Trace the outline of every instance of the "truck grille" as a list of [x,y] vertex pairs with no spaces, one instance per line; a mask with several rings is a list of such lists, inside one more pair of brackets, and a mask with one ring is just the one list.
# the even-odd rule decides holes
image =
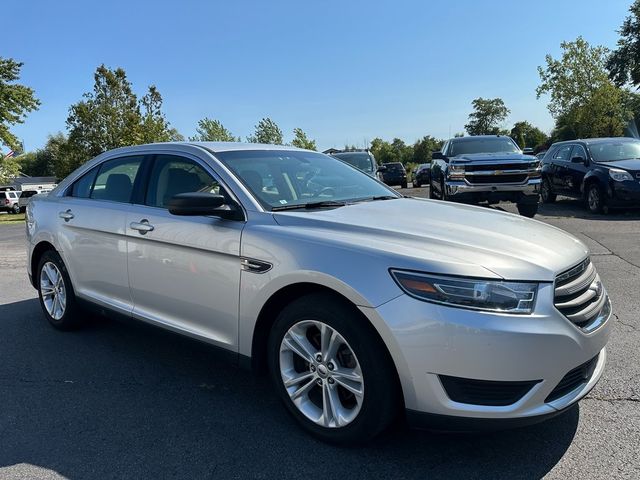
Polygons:
[[608,316],[610,308],[608,298],[597,273],[590,259],[586,260],[557,276],[555,282],[554,305],[564,316],[577,326],[586,331],[593,330],[603,323]]
[[523,183],[527,178],[527,174],[515,174],[517,175],[500,174],[498,175],[495,174],[491,175],[470,175],[466,176],[466,180],[471,184],[483,184],[506,183]]

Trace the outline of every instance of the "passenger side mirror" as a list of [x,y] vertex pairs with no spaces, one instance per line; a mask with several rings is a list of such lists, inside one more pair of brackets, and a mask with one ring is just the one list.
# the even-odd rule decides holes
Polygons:
[[199,192],[191,192],[178,194],[172,197],[167,204],[169,212],[174,215],[181,216],[215,216],[227,219],[236,220],[240,220],[243,218],[242,213],[238,205],[228,203],[224,196],[209,193]]
[[571,163],[579,163],[586,164],[586,161],[584,157],[580,156],[576,156],[571,159]]
[[432,152],[432,159],[440,159],[444,160],[445,158],[445,157],[441,151],[436,151]]

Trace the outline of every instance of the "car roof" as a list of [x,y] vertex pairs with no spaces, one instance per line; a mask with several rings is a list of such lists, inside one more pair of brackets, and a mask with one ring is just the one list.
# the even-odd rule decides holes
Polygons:
[[207,142],[185,141],[182,142],[160,142],[148,144],[129,146],[111,150],[109,152],[115,152],[120,150],[129,152],[133,152],[137,150],[148,150],[149,147],[155,146],[160,147],[164,145],[174,145],[197,146],[208,150],[215,153],[230,151],[262,150],[277,151],[312,151],[291,146],[241,142]]
[[588,145],[593,145],[601,143],[607,143],[613,141],[630,141],[628,142],[638,141],[638,139],[631,137],[600,137],[596,138],[592,138],[580,139],[569,140],[558,142],[556,142],[552,145],[559,145],[577,143],[584,143]]

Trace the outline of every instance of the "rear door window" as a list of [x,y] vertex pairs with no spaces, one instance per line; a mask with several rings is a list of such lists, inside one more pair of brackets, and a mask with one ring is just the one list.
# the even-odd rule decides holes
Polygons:
[[110,160],[105,162],[101,165],[89,198],[95,199],[126,203],[130,202],[133,191],[133,186],[144,157],[142,156],[131,156]]

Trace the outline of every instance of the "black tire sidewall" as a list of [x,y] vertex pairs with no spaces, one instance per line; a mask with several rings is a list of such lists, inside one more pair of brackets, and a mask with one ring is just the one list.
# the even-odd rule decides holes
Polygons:
[[[44,314],[50,324],[56,328],[62,330],[70,330],[79,327],[78,314],[78,308],[72,284],[66,267],[59,254],[56,251],[50,250],[43,254],[39,261],[36,274],[36,282],[39,300]],[[66,294],[66,302],[65,311],[62,317],[58,320],[54,319],[47,311],[45,307],[40,286],[40,278],[44,264],[48,262],[55,264],[62,276]]]
[[[330,295],[320,294],[312,294],[300,298],[289,305],[280,313],[272,329],[268,345],[268,359],[270,375],[277,393],[288,411],[304,429],[323,441],[339,444],[349,444],[366,442],[385,429],[397,414],[398,388],[394,368],[388,356],[379,354],[386,348],[369,325],[363,325],[363,319],[343,302]],[[303,320],[317,320],[329,325],[341,334],[349,344],[359,361],[364,381],[364,397],[361,409],[357,417],[348,426],[337,428],[329,428],[321,427],[305,417],[291,401],[280,376],[279,349],[282,338],[291,326]]]
[[[588,187],[586,200],[587,208],[591,213],[603,213],[604,207],[604,201],[602,189],[595,183],[593,183]],[[589,198],[592,190],[596,190],[599,200],[598,204],[595,209],[591,207]]]
[[539,204],[535,203],[537,204],[517,204],[517,206],[519,214],[528,218],[533,218],[537,214],[539,206]]

